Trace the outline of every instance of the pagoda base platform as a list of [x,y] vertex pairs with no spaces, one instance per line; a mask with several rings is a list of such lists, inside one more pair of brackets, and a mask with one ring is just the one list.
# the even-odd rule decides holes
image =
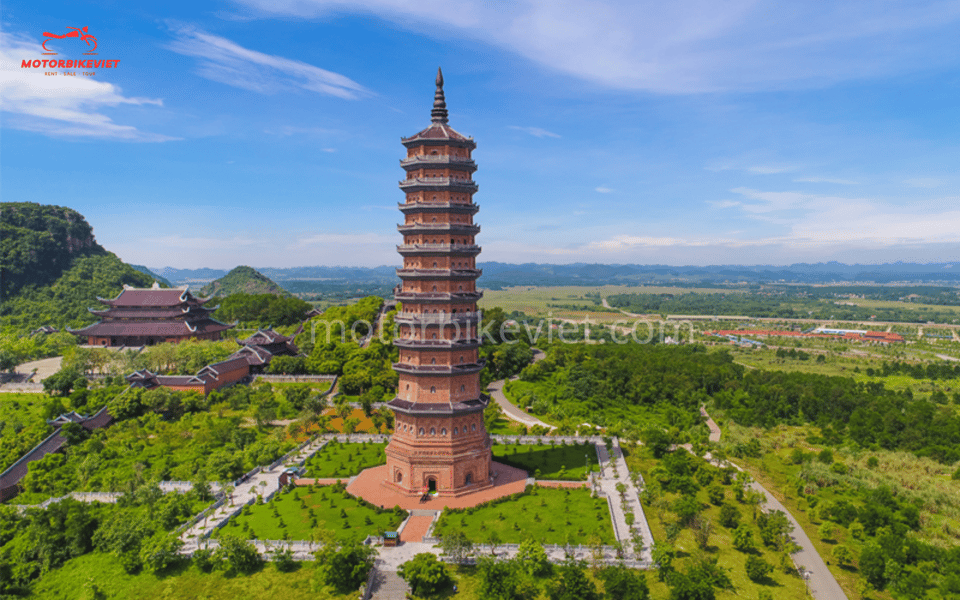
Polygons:
[[396,487],[388,481],[389,473],[386,465],[366,469],[351,482],[346,491],[371,503],[388,509],[398,505],[406,510],[439,510],[445,508],[468,508],[494,499],[525,491],[528,475],[526,471],[495,462],[491,462],[490,471],[494,478],[493,483],[482,486],[471,487],[456,495],[441,495],[424,497],[418,493],[409,493]]

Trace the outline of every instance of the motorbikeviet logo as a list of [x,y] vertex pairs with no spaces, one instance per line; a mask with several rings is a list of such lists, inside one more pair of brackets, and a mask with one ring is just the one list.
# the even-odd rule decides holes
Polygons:
[[[89,56],[97,55],[98,41],[96,37],[89,33],[89,27],[66,27],[67,31],[64,35],[44,31],[43,35],[46,39],[41,45],[44,56],[57,56],[58,50],[63,51],[77,50],[78,44],[72,40],[83,41],[86,45],[86,50],[82,55]],[[116,68],[120,60],[73,59],[22,59],[21,68],[70,69],[83,69]],[[57,72],[46,72],[45,75],[57,75]],[[84,72],[83,75],[92,76],[94,72]],[[75,75],[76,73],[65,72],[64,75]]]
[[92,44],[92,48],[83,54],[88,55],[95,55],[97,46],[97,38],[88,34],[88,27],[82,27],[84,28],[66,27],[70,31],[64,35],[59,35],[44,31],[43,36],[49,38],[43,42],[42,46],[45,51],[44,55],[55,55],[58,53],[49,49],[46,45],[54,39],[61,40],[67,38],[79,38],[86,43],[88,47]]

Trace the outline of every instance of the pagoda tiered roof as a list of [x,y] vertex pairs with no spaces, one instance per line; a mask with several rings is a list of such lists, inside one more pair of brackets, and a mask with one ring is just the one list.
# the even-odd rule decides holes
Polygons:
[[211,298],[198,298],[192,295],[187,288],[162,289],[155,282],[152,288],[134,288],[126,285],[117,297],[111,299],[97,298],[108,308],[88,310],[99,317],[102,321],[80,329],[68,329],[72,334],[101,339],[116,338],[141,340],[152,343],[165,340],[215,336],[233,326],[214,319],[209,315],[217,308],[203,307]]

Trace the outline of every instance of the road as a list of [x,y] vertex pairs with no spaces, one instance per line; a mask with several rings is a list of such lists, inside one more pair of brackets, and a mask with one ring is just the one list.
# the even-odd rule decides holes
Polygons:
[[779,510],[783,512],[794,528],[792,536],[801,549],[793,555],[794,562],[800,568],[804,569],[807,586],[812,596],[819,600],[847,600],[847,597],[834,576],[829,570],[807,534],[786,507],[759,483],[751,482],[750,487],[762,493],[766,500],[765,506],[768,511]]
[[[544,427],[551,430],[556,428],[555,427],[527,414],[509,401],[504,394],[502,390],[507,380],[498,380],[490,384],[487,389],[491,396],[501,407],[508,418],[529,427],[537,425]],[[537,349],[533,349],[534,353],[533,364],[546,357],[545,353]]]

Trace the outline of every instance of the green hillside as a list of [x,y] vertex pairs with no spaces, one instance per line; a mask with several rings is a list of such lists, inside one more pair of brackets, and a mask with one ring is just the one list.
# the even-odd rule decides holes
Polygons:
[[0,203],[0,326],[29,330],[48,323],[59,328],[67,325],[76,327],[96,321],[87,309],[98,306],[97,297],[116,297],[124,284],[145,288],[153,283],[153,278],[136,270],[102,247],[95,240],[92,228],[81,214],[70,208],[32,203]]
[[253,295],[266,294],[273,294],[279,296],[288,296],[289,294],[278,285],[254,269],[248,266],[237,266],[223,277],[212,282],[203,287],[200,292],[204,297],[214,295],[225,297],[233,294],[242,293]]

